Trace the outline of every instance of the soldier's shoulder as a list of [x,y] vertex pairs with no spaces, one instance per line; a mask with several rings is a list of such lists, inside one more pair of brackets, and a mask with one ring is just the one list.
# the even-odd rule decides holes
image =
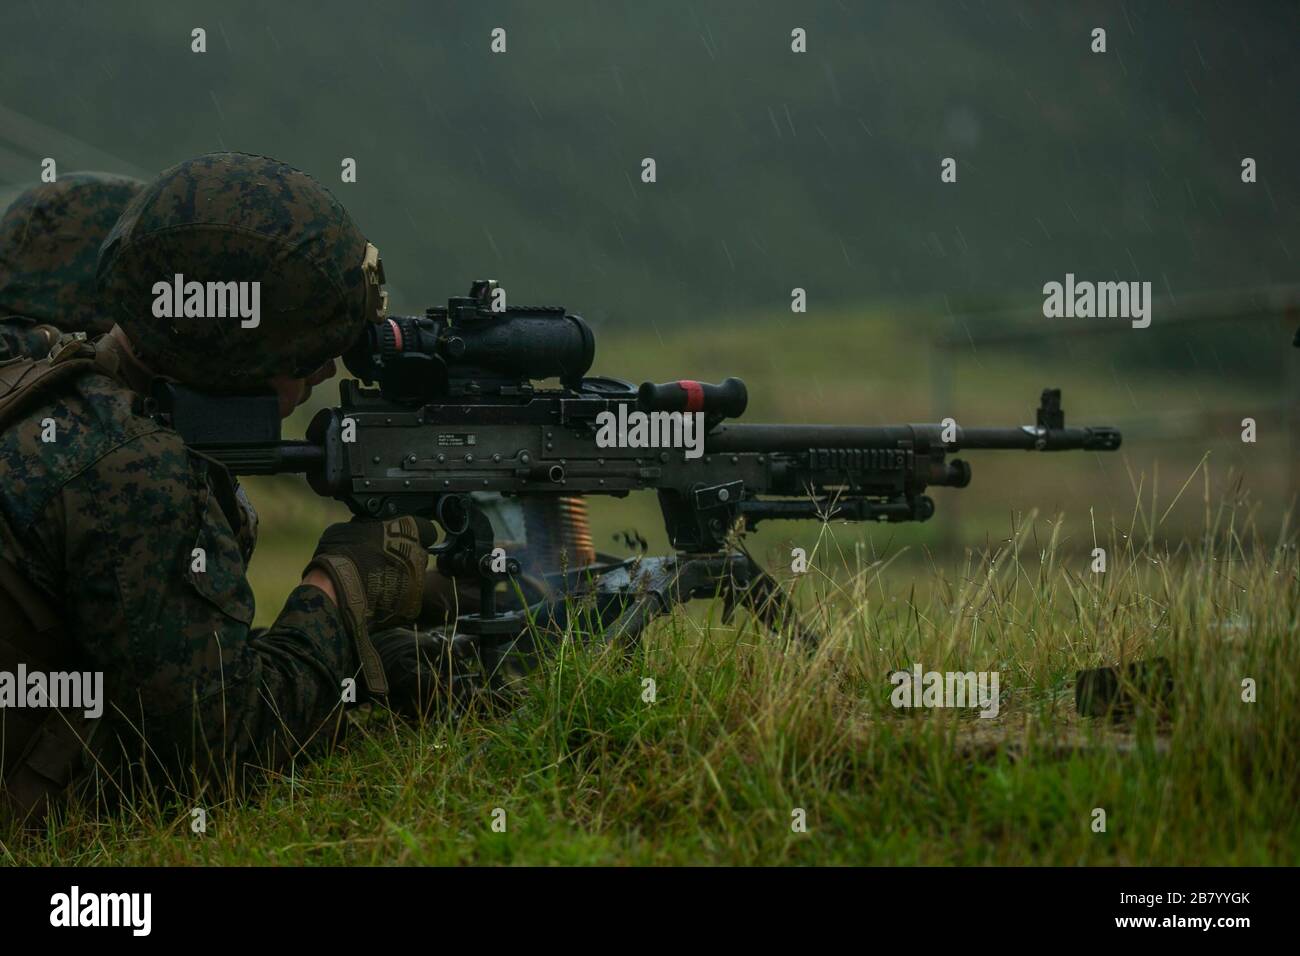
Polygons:
[[146,414],[141,396],[113,378],[91,369],[59,384],[0,430],[0,495],[11,520],[23,525],[37,520],[48,502],[70,482],[94,469],[101,473],[120,473],[125,480],[147,481],[188,468],[188,457],[181,437]]

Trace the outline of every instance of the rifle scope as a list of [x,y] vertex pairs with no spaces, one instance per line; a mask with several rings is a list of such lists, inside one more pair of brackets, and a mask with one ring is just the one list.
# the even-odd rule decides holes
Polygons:
[[446,307],[429,308],[424,316],[388,316],[380,322],[368,325],[359,339],[342,357],[348,371],[367,383],[377,382],[385,396],[396,401],[417,401],[450,394],[481,394],[553,377],[569,387],[577,387],[594,360],[594,335],[581,317],[567,313],[563,307],[504,306],[504,293],[492,279],[473,282],[470,297],[451,297]]

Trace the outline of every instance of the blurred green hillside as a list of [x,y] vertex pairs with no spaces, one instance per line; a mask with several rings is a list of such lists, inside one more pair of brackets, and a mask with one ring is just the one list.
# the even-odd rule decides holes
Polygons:
[[[1065,275],[1150,280],[1158,294],[1291,282],[1300,243],[1295,106],[1300,77],[1294,50],[1300,14],[1296,4],[1166,4],[987,2],[612,2],[260,3],[244,0],[95,4],[46,0],[0,6],[0,105],[32,120],[0,120],[0,186],[34,180],[41,156],[56,156],[63,170],[108,163],[101,150],[143,175],[209,149],[263,151],[300,166],[329,183],[384,252],[396,307],[413,311],[487,273],[529,299],[582,304],[587,318],[625,331],[783,307],[795,286],[807,288],[812,310],[932,294],[958,311],[973,301],[1036,302],[1044,282]],[[939,183],[940,160],[958,159],[958,183]],[[1259,183],[1240,182],[1242,156],[1258,160]],[[342,157],[358,160],[358,182],[340,182]],[[1091,29],[1108,30],[1108,52],[1091,53]],[[490,30],[506,29],[507,53],[489,52]],[[191,53],[190,32],[207,29],[207,53]],[[657,160],[658,182],[639,181],[644,157]],[[807,30],[808,53],[790,52],[795,27]]]

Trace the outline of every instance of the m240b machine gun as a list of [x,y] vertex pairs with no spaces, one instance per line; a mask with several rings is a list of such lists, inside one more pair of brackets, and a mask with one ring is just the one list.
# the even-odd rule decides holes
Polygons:
[[221,461],[235,474],[305,473],[315,492],[341,500],[359,517],[417,515],[435,518],[447,535],[434,549],[440,572],[479,582],[479,610],[458,620],[458,639],[481,657],[498,657],[520,639],[526,611],[499,609],[496,588],[519,574],[519,561],[496,550],[492,525],[470,494],[623,496],[643,489],[656,491],[674,556],[605,561],[556,574],[559,591],[572,594],[585,588],[603,601],[606,638],[634,639],[649,620],[682,599],[724,592],[730,606],[742,602],[772,626],[791,619],[783,593],[736,541],[764,519],[926,521],[934,512],[930,486],[966,487],[972,477],[969,465],[952,454],[963,450],[1113,451],[1122,435],[1112,427],[1066,427],[1059,390],[1044,390],[1034,425],[966,428],[953,423],[870,426],[737,424],[747,404],[745,385],[733,377],[716,386],[689,381],[653,385],[587,375],[594,361],[594,334],[582,319],[558,307],[502,307],[495,282],[479,281],[468,295],[419,316],[392,316],[370,327],[343,359],[357,379],[340,383],[340,406],[319,412],[304,441],[282,441],[275,396],[215,397],[167,384],[157,396],[159,414],[197,450]]

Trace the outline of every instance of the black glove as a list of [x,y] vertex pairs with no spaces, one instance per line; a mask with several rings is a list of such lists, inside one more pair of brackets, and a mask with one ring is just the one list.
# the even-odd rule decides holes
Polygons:
[[386,703],[394,711],[409,717],[424,718],[439,712],[459,712],[480,687],[478,676],[453,654],[451,640],[440,631],[397,628],[378,633],[373,638],[388,684]]
[[382,521],[357,519],[329,526],[322,535],[311,562],[304,571],[319,570],[331,579],[345,625],[354,639],[366,683],[373,693],[386,693],[387,686],[381,662],[369,638],[370,629],[413,622],[420,611],[429,548],[438,540],[435,526],[427,519],[408,516]]

